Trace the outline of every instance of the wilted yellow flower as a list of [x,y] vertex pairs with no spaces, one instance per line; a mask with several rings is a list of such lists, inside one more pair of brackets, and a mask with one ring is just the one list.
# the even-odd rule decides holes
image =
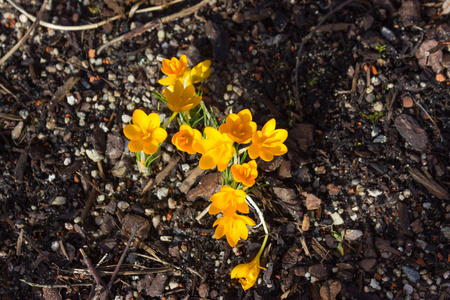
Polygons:
[[222,133],[227,133],[232,140],[238,143],[243,144],[250,143],[251,139],[257,128],[256,123],[252,121],[252,115],[249,109],[245,109],[236,114],[231,114],[227,116],[226,122],[219,127],[219,131]]
[[251,262],[244,264],[240,264],[234,267],[231,273],[231,279],[238,278],[244,290],[245,291],[251,287],[255,284],[259,274],[261,268],[263,269],[260,264],[260,257],[264,248],[268,236],[266,236],[260,250],[256,256]]
[[187,66],[187,59],[186,55],[182,55],[179,60],[173,56],[171,60],[163,59],[161,71],[168,76],[158,81],[161,85],[167,85],[169,86],[174,85],[177,80],[185,76],[186,72],[189,72],[191,70]]
[[214,222],[213,227],[217,226],[215,233],[215,238],[219,239],[225,235],[230,246],[233,247],[236,245],[240,238],[246,240],[248,237],[248,232],[247,225],[255,226],[255,222],[253,220],[246,216],[236,214],[236,212],[230,213],[226,212],[228,213],[224,213],[224,216],[218,219]]
[[167,100],[167,104],[170,110],[174,112],[182,112],[188,111],[193,108],[199,104],[202,98],[201,96],[196,96],[194,85],[190,85],[185,88],[180,80],[177,80],[173,88],[173,92],[168,88],[164,89],[163,94]]
[[255,184],[255,180],[258,176],[257,165],[255,160],[251,160],[249,163],[245,163],[241,165],[239,164],[235,164],[231,166],[231,171],[236,182],[242,182],[245,186],[249,187],[254,185]]
[[143,150],[145,153],[150,155],[156,152],[160,144],[166,139],[167,135],[166,130],[160,127],[160,116],[156,113],[152,113],[148,115],[142,110],[136,109],[133,114],[132,118],[133,124],[127,124],[124,129],[124,134],[130,141],[127,146],[131,152],[139,152]]
[[187,152],[189,154],[195,154],[196,152],[193,148],[193,144],[198,141],[202,140],[202,136],[201,132],[196,129],[192,129],[189,125],[185,124],[184,124],[180,126],[180,130],[172,137],[172,144],[174,145],[181,151]]
[[249,208],[247,203],[245,199],[247,194],[241,190],[237,190],[231,187],[227,186],[223,186],[219,192],[211,196],[210,201],[211,199],[212,204],[209,210],[209,214],[217,214],[224,211],[224,214],[233,214],[237,210],[242,213],[249,213]]
[[204,170],[213,168],[213,167],[217,166],[218,171],[222,171],[226,169],[228,165],[230,160],[235,152],[233,145],[233,141],[225,134],[221,134],[219,131],[212,127],[206,127],[204,131],[207,138],[197,142],[193,146],[194,150],[202,155],[202,156],[199,162],[199,167]]
[[285,129],[279,129],[275,130],[276,124],[275,119],[271,119],[266,123],[261,131],[256,131],[252,137],[252,145],[248,148],[248,152],[251,159],[255,159],[259,157],[265,161],[270,161],[273,159],[274,155],[278,156],[287,153],[287,147],[282,143],[287,139],[288,133]]

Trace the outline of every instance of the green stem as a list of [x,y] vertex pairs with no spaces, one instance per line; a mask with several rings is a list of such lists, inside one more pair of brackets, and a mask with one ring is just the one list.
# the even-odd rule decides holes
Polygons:
[[264,249],[268,239],[269,235],[267,233],[264,238],[263,242],[259,251],[256,256],[260,256],[262,253]]
[[178,112],[173,112],[173,113],[170,118],[166,124],[164,124],[163,128],[166,129],[167,129],[168,126],[176,116],[177,116]]

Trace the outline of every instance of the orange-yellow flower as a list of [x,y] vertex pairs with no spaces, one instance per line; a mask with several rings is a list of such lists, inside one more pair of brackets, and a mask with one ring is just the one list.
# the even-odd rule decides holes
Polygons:
[[176,80],[181,78],[185,75],[186,71],[190,72],[190,70],[187,66],[187,59],[186,55],[182,55],[179,60],[173,56],[171,60],[165,59],[164,60],[163,58],[161,71],[169,77],[162,78],[159,82],[162,85],[169,85],[167,86],[173,85],[176,81]]
[[271,161],[275,155],[278,156],[287,153],[287,147],[283,143],[287,138],[288,134],[285,129],[275,129],[276,123],[275,119],[271,119],[266,123],[261,131],[256,131],[252,137],[252,145],[248,148],[248,152],[251,159],[255,159],[259,157],[265,161]]
[[248,232],[247,225],[255,226],[255,222],[247,216],[239,215],[235,213],[227,213],[222,217],[218,219],[214,222],[213,227],[217,226],[215,233],[215,238],[219,239],[225,235],[230,246],[233,247],[236,245],[240,238],[246,240],[248,237]]
[[204,131],[207,138],[194,143],[193,147],[195,151],[200,153],[202,156],[199,162],[199,167],[204,170],[213,168],[213,167],[217,166],[218,171],[222,171],[226,169],[228,165],[230,160],[235,152],[233,145],[233,141],[225,134],[221,134],[219,131],[212,127],[206,127]]
[[227,133],[232,140],[238,143],[243,144],[250,143],[251,139],[257,128],[256,123],[252,121],[252,115],[249,109],[245,109],[236,114],[231,114],[227,116],[226,122],[219,127],[219,131],[222,133]]
[[163,94],[167,100],[167,104],[170,110],[174,112],[182,112],[188,111],[193,108],[199,104],[202,98],[201,96],[196,96],[194,85],[190,85],[185,88],[180,80],[177,80],[173,88],[173,92],[168,88],[164,89]]
[[248,187],[253,186],[258,175],[257,166],[255,160],[251,160],[249,163],[245,163],[241,165],[237,164],[232,165],[231,167],[231,171],[236,182],[241,182],[246,186]]
[[249,208],[247,203],[245,199],[247,194],[241,190],[237,190],[231,187],[227,186],[223,186],[219,192],[211,196],[210,201],[211,199],[212,204],[209,210],[209,214],[217,214],[221,212],[229,215],[235,213],[237,209],[240,213],[249,213]]
[[193,148],[193,144],[202,139],[202,135],[201,132],[196,129],[192,129],[189,125],[185,124],[184,124],[180,126],[180,130],[172,137],[172,144],[174,145],[181,151],[187,152],[189,154],[195,154],[196,152]]
[[124,129],[124,134],[130,141],[127,146],[131,152],[139,152],[143,150],[145,153],[150,155],[156,152],[160,144],[166,139],[167,135],[166,130],[160,127],[160,116],[156,113],[152,113],[148,115],[142,110],[136,109],[133,114],[132,118],[133,124],[127,124]]
[[264,248],[265,244],[267,240],[267,235],[260,250],[256,256],[251,262],[244,264],[240,264],[234,267],[231,273],[231,279],[238,278],[244,290],[245,291],[251,287],[255,284],[259,274],[261,268],[263,269],[260,264],[260,257]]

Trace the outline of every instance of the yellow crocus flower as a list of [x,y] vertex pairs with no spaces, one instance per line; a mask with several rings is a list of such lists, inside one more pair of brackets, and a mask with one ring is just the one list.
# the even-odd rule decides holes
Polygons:
[[212,195],[210,199],[212,203],[209,210],[209,214],[217,214],[224,211],[228,212],[233,213],[237,210],[242,213],[249,213],[249,208],[247,203],[245,199],[247,194],[241,190],[237,190],[231,187],[227,186],[223,186],[220,190],[221,191]]
[[275,119],[271,119],[266,123],[261,131],[257,131],[253,134],[252,139],[252,145],[248,148],[248,152],[251,159],[255,159],[259,157],[265,161],[271,161],[275,155],[279,156],[287,153],[287,147],[282,143],[287,139],[288,133],[285,129],[275,129],[276,125]]
[[259,251],[256,256],[251,262],[244,264],[240,264],[234,267],[231,273],[231,279],[238,278],[244,290],[244,291],[248,289],[254,285],[259,275],[260,270],[263,269],[260,264],[260,257],[267,241],[269,235],[266,235],[262,245]]
[[195,154],[196,152],[193,148],[193,144],[201,140],[202,136],[201,132],[196,129],[191,128],[188,124],[184,124],[180,126],[180,130],[172,137],[172,144],[174,145],[181,151],[187,152],[189,154]]
[[229,212],[224,212],[224,216],[218,219],[214,222],[213,227],[217,226],[215,233],[215,238],[219,239],[225,235],[228,243],[232,248],[236,245],[240,238],[246,240],[248,237],[248,232],[247,225],[255,226],[255,222],[253,220],[246,216],[236,214],[236,212],[231,213]]
[[233,141],[225,134],[221,134],[219,131],[212,127],[206,127],[204,130],[207,138],[199,141],[193,145],[194,150],[202,155],[202,156],[199,162],[199,167],[204,170],[213,168],[217,166],[218,171],[222,171],[226,169],[228,165],[230,160],[235,152],[233,145]]
[[227,133],[232,140],[238,143],[243,144],[250,143],[251,139],[257,128],[256,123],[252,121],[252,115],[249,109],[245,109],[236,114],[231,114],[227,116],[226,122],[219,127],[219,131],[222,133]]
[[236,182],[240,182],[244,184],[245,186],[249,187],[254,185],[255,184],[255,180],[258,176],[257,165],[255,160],[251,160],[250,162],[242,164],[243,165],[237,164],[235,164],[231,166],[231,171]]
[[152,113],[148,115],[142,110],[136,109],[133,114],[132,119],[133,124],[126,125],[124,129],[124,134],[130,141],[127,146],[131,152],[139,152],[143,150],[145,153],[150,155],[156,152],[160,144],[166,139],[167,135],[166,130],[160,127],[160,116],[156,113]]
[[180,80],[177,80],[173,88],[173,93],[169,88],[163,89],[163,94],[167,100],[167,107],[174,112],[185,112],[197,106],[200,102],[202,98],[201,96],[196,96],[194,85],[190,85],[185,88]]

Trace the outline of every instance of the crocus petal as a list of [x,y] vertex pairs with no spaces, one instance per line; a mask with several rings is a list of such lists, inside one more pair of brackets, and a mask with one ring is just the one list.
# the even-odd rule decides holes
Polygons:
[[[223,223],[218,223],[218,227],[216,229],[215,234],[215,238],[218,239],[222,238],[225,234],[225,227]],[[218,220],[220,220],[219,218]]]
[[231,279],[244,277],[243,278],[247,277],[249,270],[248,264],[240,264],[236,266],[235,266],[232,271],[231,274]]
[[265,161],[272,161],[274,157],[274,155],[272,153],[265,149],[261,149],[259,152],[261,159]]
[[153,131],[160,126],[161,121],[159,115],[156,113],[150,113],[152,114],[148,115],[148,123],[147,127],[142,127],[144,128],[151,132]]
[[231,247],[234,247],[237,243],[239,240],[239,234],[238,232],[234,230],[230,230],[226,235],[227,241]]
[[135,153],[139,152],[143,150],[143,140],[130,140],[128,144],[128,147],[131,152],[135,152]]
[[143,111],[139,109],[136,109],[133,114],[132,119],[133,123],[143,129],[147,129],[150,121],[146,113]]
[[265,135],[267,135],[274,130],[275,130],[276,125],[276,121],[275,119],[271,119],[265,124],[262,130],[262,134]]
[[158,143],[162,143],[167,137],[167,131],[164,129],[160,127],[159,127],[155,129],[155,130],[152,134],[152,139],[155,139]]
[[[205,154],[205,155],[202,156],[199,161],[199,167],[204,170],[211,169],[215,166],[215,162],[213,158],[212,157]],[[198,150],[197,152],[199,152]]]
[[238,113],[239,118],[240,118],[242,123],[247,123],[252,121],[252,115],[249,109],[244,109]]
[[137,140],[141,139],[143,134],[141,128],[138,126],[133,124],[129,124],[127,125],[126,125],[123,131],[124,131],[124,134],[128,139],[133,140]]
[[253,160],[259,157],[259,149],[256,145],[252,144],[248,149],[248,153],[250,158]]
[[155,153],[158,149],[159,145],[158,144],[155,140],[148,140],[150,141],[145,141],[143,144],[143,149],[145,153],[150,155]]

